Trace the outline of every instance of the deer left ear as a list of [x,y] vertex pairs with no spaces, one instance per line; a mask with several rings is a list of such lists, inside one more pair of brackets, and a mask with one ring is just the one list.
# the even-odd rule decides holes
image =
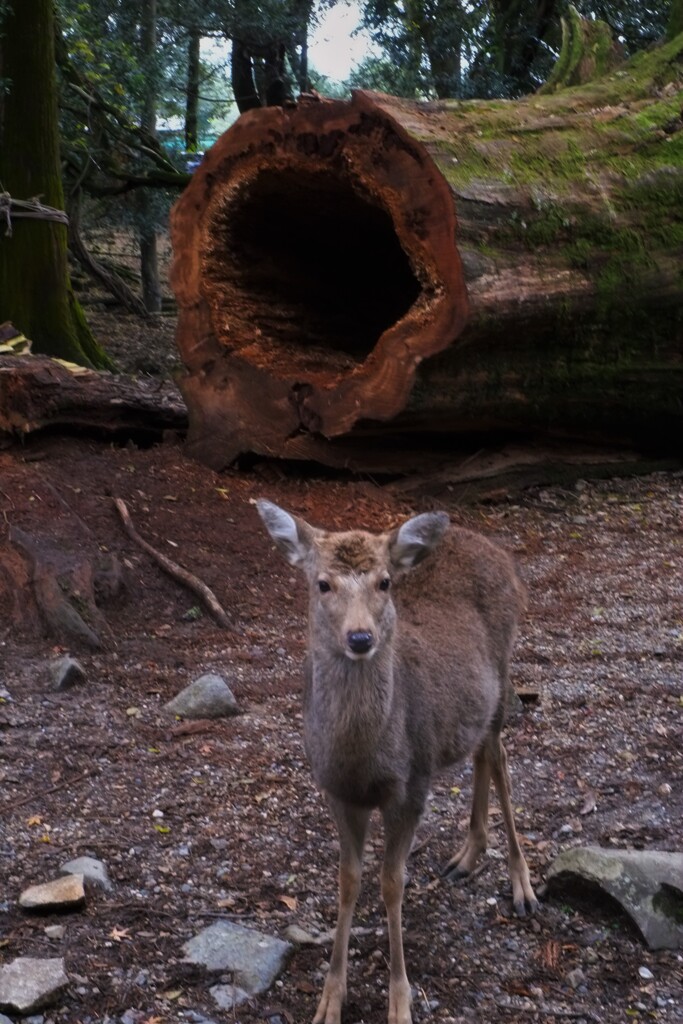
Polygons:
[[389,553],[392,564],[398,569],[409,570],[418,564],[436,547],[443,536],[449,524],[449,516],[443,512],[421,514],[408,520],[390,536],[389,545]]

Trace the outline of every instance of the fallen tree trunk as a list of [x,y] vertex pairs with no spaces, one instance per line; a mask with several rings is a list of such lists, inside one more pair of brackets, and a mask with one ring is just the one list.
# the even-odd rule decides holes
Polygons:
[[179,381],[189,412],[188,452],[219,469],[245,450],[380,470],[420,465],[419,443],[407,454],[402,438],[422,432],[428,442],[466,432],[533,432],[675,449],[682,435],[683,181],[683,35],[592,84],[519,101],[414,103],[379,94],[355,92],[351,101],[302,101],[295,109],[269,108],[247,112],[211,149],[172,212],[173,284],[179,307],[178,344],[185,369]]
[[172,383],[153,379],[90,371],[80,367],[71,367],[45,356],[9,356],[0,356],[0,433],[19,436],[47,428],[62,426],[81,428],[110,437],[120,435],[159,438],[167,431],[184,432],[187,424],[187,414],[182,398]]

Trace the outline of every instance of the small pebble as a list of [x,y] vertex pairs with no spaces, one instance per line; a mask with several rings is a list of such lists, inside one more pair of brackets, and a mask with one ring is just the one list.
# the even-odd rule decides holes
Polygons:
[[654,980],[654,975],[648,967],[644,966],[640,966],[638,970],[639,977],[644,980]]
[[581,968],[575,968],[567,974],[567,981],[573,989],[577,989],[580,985],[585,984],[586,978]]

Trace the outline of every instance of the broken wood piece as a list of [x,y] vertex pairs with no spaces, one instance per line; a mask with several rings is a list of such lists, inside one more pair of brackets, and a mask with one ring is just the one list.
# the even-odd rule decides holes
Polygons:
[[133,524],[125,502],[119,498],[114,498],[114,502],[122,521],[125,531],[132,540],[156,561],[167,574],[195,593],[200,599],[218,624],[227,630],[234,631],[234,626],[227,614],[214,594],[206,584],[193,574],[183,568],[151,545],[138,533]]
[[50,538],[33,536],[13,524],[9,532],[10,543],[24,554],[30,565],[30,579],[34,598],[43,619],[51,633],[60,640],[67,638],[72,642],[81,643],[94,650],[102,649],[101,631],[107,628],[106,621],[96,605],[95,582],[97,571],[89,554],[84,551],[71,551],[66,544],[56,545]]

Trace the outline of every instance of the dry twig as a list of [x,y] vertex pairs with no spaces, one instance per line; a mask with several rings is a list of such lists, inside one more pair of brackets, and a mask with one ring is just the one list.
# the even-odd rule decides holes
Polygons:
[[151,556],[166,573],[192,591],[199,597],[218,624],[227,630],[234,631],[234,627],[228,616],[210,588],[197,577],[183,568],[151,545],[139,535],[133,524],[125,502],[119,498],[114,498],[115,505],[120,515],[125,531],[134,542]]

